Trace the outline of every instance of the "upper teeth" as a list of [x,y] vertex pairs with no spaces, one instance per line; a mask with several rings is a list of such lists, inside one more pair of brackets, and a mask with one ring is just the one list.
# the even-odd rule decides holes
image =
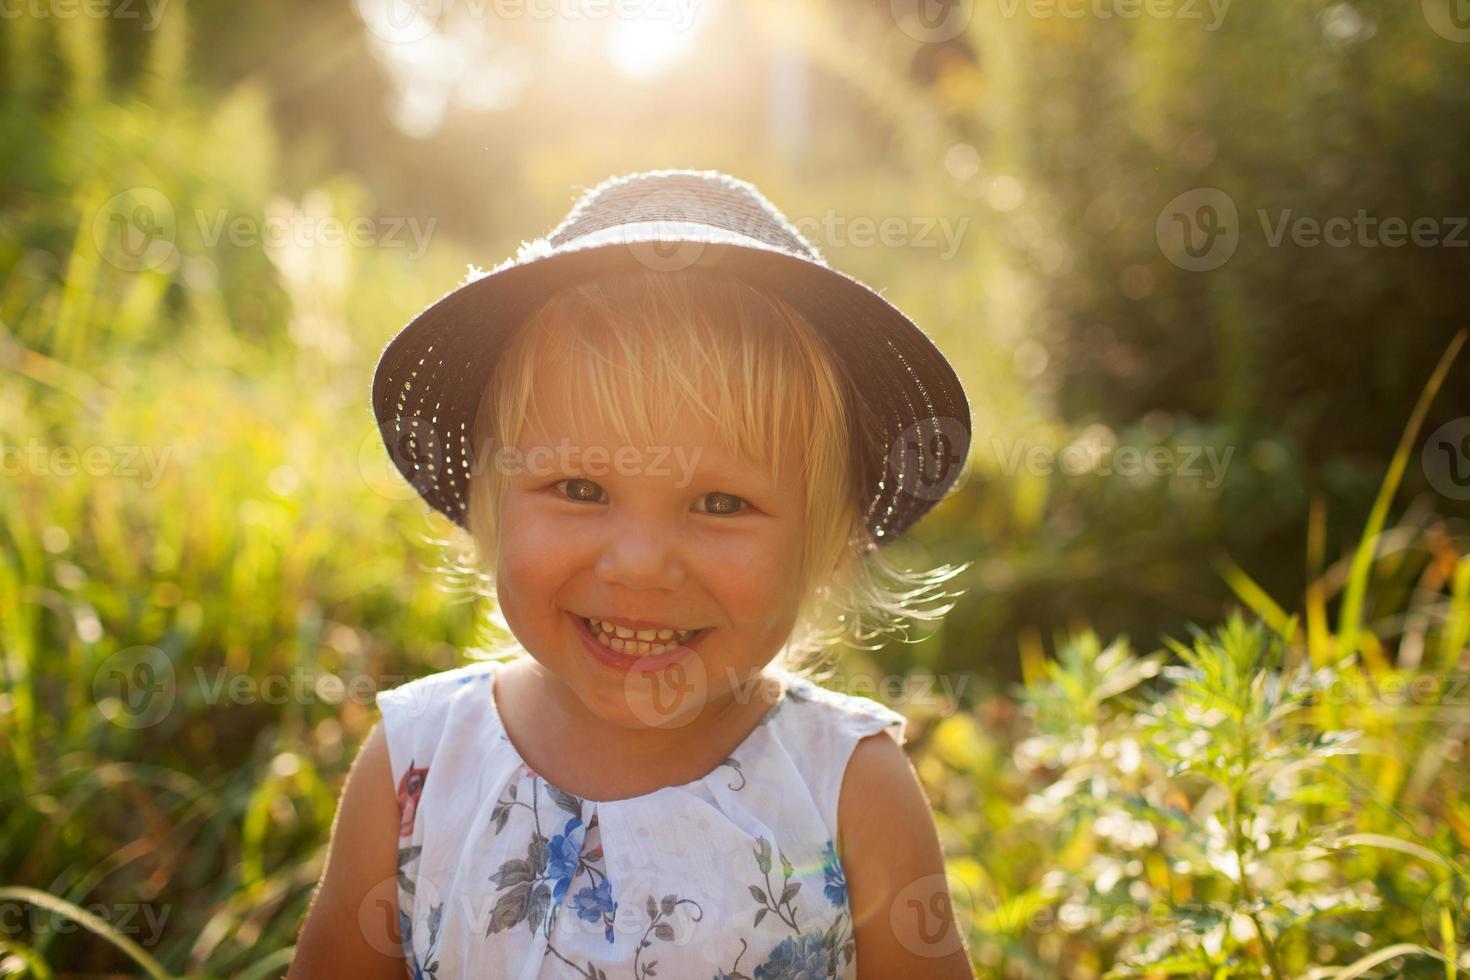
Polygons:
[[653,629],[634,630],[620,625],[589,619],[588,623],[599,640],[617,652],[633,655],[645,655],[663,653],[684,642],[697,631],[693,630]]
[[694,630],[651,629],[633,630],[623,626],[596,620],[589,620],[593,627],[609,635],[614,635],[623,639],[634,638],[643,642],[666,641],[673,638],[677,635],[681,640],[692,634]]

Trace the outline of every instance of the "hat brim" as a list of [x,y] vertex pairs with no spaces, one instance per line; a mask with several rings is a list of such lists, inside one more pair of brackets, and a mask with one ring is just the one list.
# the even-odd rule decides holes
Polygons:
[[704,226],[694,233],[662,221],[655,227],[621,226],[583,236],[572,245],[553,250],[543,239],[522,251],[522,257],[453,290],[421,312],[385,345],[373,378],[372,400],[379,431],[397,469],[431,507],[466,529],[470,469],[476,455],[471,439],[476,412],[499,350],[516,326],[559,289],[585,280],[639,270],[701,268],[732,275],[773,292],[807,318],[825,338],[850,379],[856,399],[853,436],[861,440],[862,485],[869,489],[865,520],[878,545],[893,540],[932,508],[955,485],[968,456],[972,429],[968,399],[958,376],[924,332],[876,291],[836,269],[730,231]]

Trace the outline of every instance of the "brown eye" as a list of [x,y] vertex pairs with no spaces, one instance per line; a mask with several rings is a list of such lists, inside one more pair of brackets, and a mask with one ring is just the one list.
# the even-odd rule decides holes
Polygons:
[[568,500],[593,503],[600,502],[601,487],[593,481],[582,479],[573,478],[560,481],[552,486],[561,487],[564,483],[568,490],[563,492]]
[[747,505],[743,498],[731,494],[720,492],[712,492],[704,496],[713,502],[712,509],[706,512],[720,515],[731,515],[741,512]]

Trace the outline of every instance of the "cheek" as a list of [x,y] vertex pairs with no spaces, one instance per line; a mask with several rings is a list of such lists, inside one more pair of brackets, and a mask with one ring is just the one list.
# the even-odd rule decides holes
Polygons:
[[763,633],[782,634],[794,620],[798,598],[800,548],[792,549],[785,543],[767,541],[760,547],[726,549],[713,563],[706,566],[703,580],[713,583],[712,589],[719,595],[723,604],[746,623],[755,626]]
[[496,555],[494,578],[498,603],[513,628],[517,619],[524,625],[529,618],[540,615],[536,610],[552,601],[564,575],[557,566],[557,549],[537,544],[540,536],[523,527],[503,535]]
[[565,554],[568,537],[565,528],[534,501],[522,501],[513,496],[506,501],[497,557],[497,574],[533,579],[550,574],[557,562],[558,556]]

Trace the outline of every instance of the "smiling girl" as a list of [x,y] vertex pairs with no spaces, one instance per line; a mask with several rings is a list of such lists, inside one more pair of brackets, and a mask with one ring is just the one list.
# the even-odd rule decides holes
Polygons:
[[972,978],[931,811],[903,750],[905,717],[882,704],[817,685],[815,663],[843,643],[859,647],[901,617],[935,619],[949,609],[924,606],[957,568],[911,576],[885,563],[879,550],[928,511],[956,482],[968,448],[971,421],[961,382],[922,332],[869,288],[831,269],[753,186],[713,172],[658,171],[610,180],[589,192],[556,230],[425,310],[383,352],[373,402],[397,466],[429,504],[471,534],[493,592],[500,639],[485,658],[379,693],[381,714],[344,787],[324,875],[303,929],[290,977],[715,977]]

